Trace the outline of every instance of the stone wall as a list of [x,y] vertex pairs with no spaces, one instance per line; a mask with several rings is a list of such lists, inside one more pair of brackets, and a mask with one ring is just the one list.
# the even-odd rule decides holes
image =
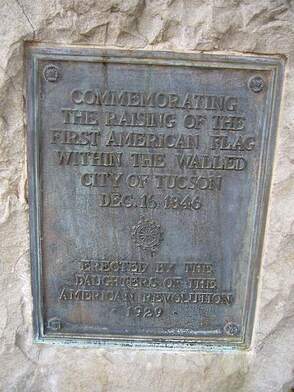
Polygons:
[[[293,275],[294,221],[293,140],[294,116],[294,1],[289,0],[72,0],[0,0],[0,38],[0,165],[0,291],[0,332],[1,346],[0,391],[60,392],[69,391],[104,392],[108,391],[213,392],[288,392],[294,389],[294,280]],[[244,53],[281,54],[287,58],[285,82],[264,247],[252,348],[248,351],[220,353],[147,351],[126,349],[118,350],[37,345],[32,342],[32,305],[30,277],[26,157],[26,128],[24,74],[24,45],[26,41],[57,43],[63,45],[75,44],[176,51],[204,51],[218,53]]]

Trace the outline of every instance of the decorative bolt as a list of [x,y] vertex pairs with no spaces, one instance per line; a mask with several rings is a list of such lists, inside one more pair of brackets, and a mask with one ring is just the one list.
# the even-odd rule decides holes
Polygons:
[[255,76],[251,78],[250,77],[248,84],[249,88],[255,93],[259,93],[260,92],[264,89],[265,85],[264,80],[259,76]]
[[232,336],[236,336],[238,335],[240,330],[238,325],[232,322],[227,322],[224,327],[224,331],[226,335]]
[[60,71],[58,67],[56,65],[52,64],[49,64],[45,66],[43,70],[43,75],[46,81],[50,82],[52,83],[57,81],[60,77]]
[[48,329],[55,331],[61,330],[62,326],[61,320],[55,317],[56,318],[52,318],[48,320],[47,325]]

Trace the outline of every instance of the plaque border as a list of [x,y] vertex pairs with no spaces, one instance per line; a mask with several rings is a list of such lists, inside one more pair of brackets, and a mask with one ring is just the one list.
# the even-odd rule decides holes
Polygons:
[[[270,190],[274,153],[278,128],[278,121],[285,68],[285,59],[281,56],[250,55],[180,52],[133,50],[123,50],[114,48],[78,46],[72,45],[65,47],[52,44],[46,44],[26,43],[25,48],[27,126],[27,164],[29,189],[30,246],[33,304],[33,319],[34,343],[44,343],[63,344],[82,347],[87,346],[99,347],[104,346],[186,350],[223,351],[234,349],[246,349],[250,347],[253,331],[259,277],[268,203],[270,195]],[[42,234],[41,230],[42,214],[41,203],[42,181],[40,174],[40,147],[38,106],[39,102],[39,95],[38,76],[40,60],[54,60],[94,62],[160,65],[228,69],[250,69],[258,71],[270,71],[272,83],[268,92],[262,132],[264,133],[262,140],[255,206],[255,223],[251,236],[251,247],[248,253],[249,266],[246,284],[246,298],[244,302],[244,308],[242,324],[244,333],[239,337],[220,337],[216,338],[208,337],[154,336],[141,336],[76,334],[51,332],[45,334],[43,314],[44,305],[42,298]]]

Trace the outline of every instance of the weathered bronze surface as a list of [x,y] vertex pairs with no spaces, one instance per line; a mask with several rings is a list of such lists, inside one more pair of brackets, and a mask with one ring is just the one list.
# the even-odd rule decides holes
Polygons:
[[171,347],[244,347],[250,342],[260,256],[271,170],[283,67],[281,59],[262,57],[230,57],[152,52],[134,52],[83,48],[29,47],[27,51],[28,85],[28,135],[31,235],[35,332],[37,341],[94,344],[149,345]]

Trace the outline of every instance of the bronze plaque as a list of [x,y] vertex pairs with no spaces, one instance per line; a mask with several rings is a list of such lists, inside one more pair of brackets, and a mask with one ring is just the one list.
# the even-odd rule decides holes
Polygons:
[[246,347],[250,344],[262,242],[283,73],[283,62],[278,58],[221,56],[142,51],[124,51],[74,47],[66,48],[34,46],[27,48],[28,94],[28,165],[30,185],[30,213],[35,335],[37,341],[83,344],[102,344],[197,348],[202,347]]

